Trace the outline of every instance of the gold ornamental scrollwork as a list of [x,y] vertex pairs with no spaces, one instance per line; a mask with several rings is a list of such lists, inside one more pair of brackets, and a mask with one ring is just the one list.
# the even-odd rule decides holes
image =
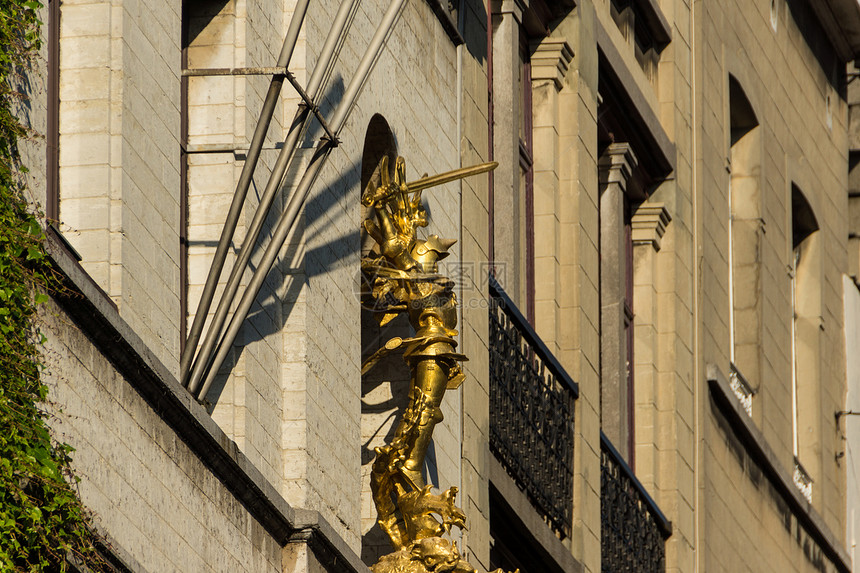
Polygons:
[[427,212],[422,203],[422,190],[492,170],[498,165],[494,162],[460,169],[410,182],[406,181],[406,162],[401,156],[396,159],[392,178],[388,157],[383,157],[380,164],[380,184],[368,184],[360,201],[368,208],[368,218],[363,221],[363,228],[375,242],[374,249],[360,261],[364,279],[363,302],[373,309],[381,326],[401,314],[407,315],[415,334],[409,338],[393,337],[363,362],[362,374],[367,373],[386,354],[401,348],[410,370],[410,390],[391,442],[377,448],[371,472],[371,488],[380,526],[390,539],[395,551],[382,557],[371,568],[374,573],[466,573],[476,571],[461,555],[455,543],[443,537],[454,527],[465,528],[465,513],[454,503],[458,489],[454,486],[439,494],[433,493],[422,477],[421,471],[434,428],[442,420],[441,403],[447,389],[457,388],[465,378],[459,363],[468,359],[456,351],[457,303],[451,279],[439,273],[438,262],[449,255],[449,249],[456,241],[432,235],[425,239],[417,237],[418,228],[428,226]]

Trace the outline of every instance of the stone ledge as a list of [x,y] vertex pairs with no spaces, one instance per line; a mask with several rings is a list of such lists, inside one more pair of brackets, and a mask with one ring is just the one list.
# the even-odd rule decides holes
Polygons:
[[801,493],[793,483],[792,474],[784,468],[764,436],[744,410],[742,405],[733,392],[727,379],[716,365],[708,364],[706,374],[711,393],[719,410],[727,419],[731,428],[745,448],[749,456],[757,463],[790,508],[793,514],[815,540],[832,561],[838,570],[844,573],[852,571],[851,558],[836,536],[829,529],[823,519]]
[[245,508],[281,546],[291,543],[306,543],[322,563],[332,563],[333,570],[354,573],[368,573],[369,569],[318,512],[291,507],[210,417],[203,406],[190,395],[121,317],[110,299],[105,297],[61,243],[49,234],[45,243],[46,251],[62,277],[64,290],[52,296],[100,351],[117,369],[120,374],[224,485]]

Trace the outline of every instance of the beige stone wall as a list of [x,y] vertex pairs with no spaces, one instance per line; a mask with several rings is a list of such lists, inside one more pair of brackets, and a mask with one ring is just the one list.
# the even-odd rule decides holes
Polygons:
[[[393,126],[401,154],[407,158],[410,178],[459,166],[456,50],[427,4],[411,3],[398,24],[343,133],[342,144],[317,182],[298,227],[269,278],[237,342],[244,348],[227,358],[233,375],[220,377],[208,398],[214,419],[290,503],[320,510],[355,550],[359,549],[362,517],[373,522],[372,507],[358,495],[367,479],[360,458],[359,307],[355,293],[359,218],[357,165],[368,120],[381,112]],[[175,375],[179,356],[179,262],[180,3],[158,5],[137,3],[65,2],[63,6],[61,93],[61,216],[63,232],[83,257],[83,266],[118,305],[120,313]],[[251,136],[269,80],[258,78],[196,78],[189,81],[189,320],[190,324],[244,156],[241,148]],[[233,0],[213,14],[188,49],[188,67],[228,67],[273,65],[295,3],[263,4]],[[324,113],[331,114],[387,4],[364,3],[356,14],[325,97]],[[461,398],[453,391],[444,404],[445,423],[436,429],[436,462],[440,485],[460,485]],[[291,65],[300,82],[306,79],[305,67],[313,66],[337,3],[313,3]],[[294,115],[296,96],[286,86],[245,208],[254,208],[277,152],[274,148]],[[426,193],[435,234],[460,239],[459,185],[453,184]],[[26,150],[40,175],[43,150],[37,146]],[[233,243],[237,247],[252,216],[246,210]],[[298,167],[286,177],[285,191],[294,187],[301,172]],[[321,133],[313,127],[301,145],[306,151]],[[196,154],[208,144],[236,150]],[[31,118],[38,129],[45,129],[41,110]],[[456,270],[461,254],[457,248],[447,263]],[[275,210],[283,209],[285,196],[277,198]]]
[[[572,553],[589,572],[600,570],[599,397],[599,336],[597,195],[597,53],[594,32],[595,6],[584,3],[555,28],[543,47],[548,48],[554,42],[565,41],[573,51],[570,68],[559,84],[539,78],[533,89],[535,140],[535,220],[536,330],[580,387],[580,396],[575,407],[573,533],[568,543]],[[539,47],[532,60],[533,67],[542,55]]]
[[[488,176],[479,176],[462,181],[460,202],[462,216],[461,220],[460,257],[471,271],[466,277],[457,296],[462,305],[461,348],[470,360],[463,365],[467,379],[461,387],[462,416],[461,421],[462,453],[460,505],[467,514],[468,531],[464,532],[461,547],[471,563],[478,569],[489,570],[489,506],[487,465],[489,458],[489,393],[488,309],[486,305],[488,269],[485,264],[488,259],[489,216],[488,209]],[[465,43],[459,50],[462,81],[459,139],[460,163],[465,166],[489,160],[487,77],[488,66],[486,37],[489,2],[465,2],[463,8],[463,32]]]
[[[786,2],[779,0],[776,31],[767,4],[662,2],[673,36],[653,78],[640,71],[631,47],[611,20],[608,0],[581,1],[533,52],[533,64],[564,41],[573,54],[566,75],[537,74],[534,90],[536,329],[581,388],[576,410],[574,529],[567,547],[589,572],[600,570],[600,342],[597,137],[598,79],[597,22],[604,28],[643,97],[638,104],[653,110],[676,149],[674,172],[638,211],[641,235],[634,239],[636,473],[675,527],[667,545],[667,570],[807,571],[811,565],[796,539],[805,535],[711,408],[704,374],[707,363],[729,372],[728,185],[729,180],[728,77],[737,77],[756,111],[761,127],[760,284],[748,291],[759,299],[761,330],[752,418],[785,467],[793,467],[791,396],[791,184],[801,187],[819,220],[820,308],[805,366],[819,383],[802,387],[801,461],[814,478],[813,506],[834,533],[844,530],[843,480],[832,413],[841,408],[844,391],[841,272],[846,268],[847,110],[812,51]],[[380,371],[372,385],[361,383],[359,358],[395,334],[384,330],[363,341],[358,285],[361,156],[367,127],[374,113],[386,117],[412,178],[487,160],[486,5],[466,2],[462,22],[466,44],[457,50],[426,2],[411,2],[406,8],[298,222],[237,341],[238,346],[210,397],[213,418],[289,503],[320,511],[354,550],[371,562],[382,550],[368,484],[372,449],[391,431],[398,399],[405,397],[403,371]],[[61,94],[61,228],[84,259],[83,266],[116,303],[126,321],[173,373],[178,368],[179,333],[179,2],[75,2],[63,2]],[[77,449],[84,497],[123,546],[151,570],[203,570],[200,543],[242,567],[275,569],[280,558],[269,538],[255,546],[246,536],[260,527],[239,512],[205,503],[220,491],[190,453],[166,454],[157,419],[75,330],[49,312],[52,389],[64,410],[57,427]],[[486,176],[426,191],[431,233],[460,240],[443,269],[459,276],[461,350],[468,356],[465,385],[445,396],[444,420],[433,435],[438,486],[459,486],[470,529],[460,539],[470,561],[480,569],[489,567],[488,428],[488,368],[486,288],[488,193]],[[189,155],[189,324],[217,241],[268,81],[258,78],[198,78],[189,82],[189,144],[233,146],[235,150]],[[188,49],[189,67],[272,66],[294,4],[229,1]],[[325,94],[324,113],[332,113],[387,3],[380,0],[361,3]],[[291,67],[303,81],[312,67],[338,4],[313,2]],[[255,207],[297,99],[286,85],[246,206]],[[192,536],[212,522],[224,540],[216,543]],[[287,175],[277,212],[302,173],[297,168]],[[25,155],[40,174],[43,151],[36,145]],[[302,143],[301,160],[321,132],[313,127]],[[252,215],[245,214],[233,244],[238,247]],[[189,549],[169,553],[148,546],[152,542]],[[43,127],[40,99],[30,121]],[[662,231],[647,217],[665,212]],[[132,477],[150,475],[143,488]],[[182,491],[182,503],[165,503]],[[161,521],[135,522],[143,514]]]
[[[694,39],[690,2],[672,2],[661,6],[672,31],[672,41],[660,54],[657,76],[651,87],[657,101],[655,110],[665,131],[676,147],[674,172],[643,205],[653,210],[662,205],[663,215],[671,218],[659,243],[647,241],[637,243],[636,224],[634,216],[634,250],[635,366],[636,474],[673,524],[673,532],[666,545],[668,571],[690,571],[695,569],[696,532],[695,525],[696,497],[695,462],[696,418],[694,364],[696,337],[694,332],[695,292],[698,254],[695,250],[694,171],[696,142],[691,136],[692,125],[701,120],[693,115],[693,79],[690,61]],[[656,231],[657,224],[652,220],[647,227]],[[641,207],[639,213],[647,218]]]
[[[725,419],[718,413],[712,402],[705,407],[709,415],[704,431],[703,467],[707,468],[701,507],[702,535],[708,540],[699,560],[701,568],[709,571],[790,572],[839,570],[820,545],[785,503],[785,498],[774,487],[762,467],[756,464]],[[845,543],[842,535],[836,534],[836,543]]]
[[178,142],[179,110],[179,2],[119,3],[85,1],[64,2],[61,8],[60,49],[60,230],[82,257],[82,264],[156,353],[166,364],[173,364],[179,347],[179,309],[178,242],[179,193]]
[[[777,26],[772,27],[769,4],[702,5],[696,12],[696,111],[698,225],[701,275],[698,293],[701,311],[699,377],[705,362],[714,362],[727,372],[729,358],[727,257],[728,231],[728,78],[731,73],[744,89],[762,127],[762,165],[758,177],[761,191],[760,284],[747,286],[761,303],[760,377],[753,400],[753,419],[785,467],[793,468],[791,321],[791,185],[796,184],[809,200],[820,225],[820,307],[814,346],[800,366],[815,373],[814,377],[801,374],[798,398],[801,421],[799,458],[814,480],[812,503],[833,533],[842,531],[844,521],[842,469],[834,458],[840,446],[832,415],[843,401],[845,379],[839,287],[846,264],[847,155],[846,104],[829,80],[839,73],[835,62],[821,64],[809,45],[823,40],[812,19],[797,13],[794,3],[777,2]],[[708,445],[701,458],[700,484],[710,492],[702,499],[699,540],[725,538],[727,508],[740,516],[732,519],[746,534],[732,534],[731,543],[708,543],[702,559],[718,569],[730,546],[740,553],[790,554],[794,545],[790,535],[774,534],[767,511],[752,509],[747,522],[742,515],[750,478],[733,467],[729,450],[722,447],[703,394],[697,410],[703,421],[701,437]],[[757,493],[764,509],[769,507],[767,493]],[[796,568],[810,567],[808,561],[796,560]],[[767,570],[762,562],[761,569],[749,564],[744,570]]]
[[48,410],[51,416],[49,423],[55,438],[74,447],[73,468],[80,481],[76,486],[98,529],[108,532],[123,553],[128,554],[147,571],[281,571],[281,547],[145,401],[59,307],[50,304],[40,311],[41,324],[47,338],[42,354],[46,368],[43,378],[49,389]]
[[[841,425],[846,438],[845,450],[846,478],[846,529],[845,542],[855,568],[858,564],[857,546],[860,527],[860,476],[860,459],[858,459],[857,445],[860,440],[860,425],[848,421],[855,417],[849,415]],[[845,336],[845,345],[847,356],[846,367],[848,379],[848,388],[846,396],[846,410],[856,412],[860,411],[860,363],[860,356],[850,351],[860,345],[860,290],[850,277],[843,277],[846,331]]]
[[576,409],[576,436],[574,444],[574,521],[573,554],[581,560],[587,571],[598,571],[600,558],[599,445],[599,307],[598,296],[597,171],[596,127],[597,109],[597,57],[592,25],[596,15],[584,5],[578,13],[578,32],[567,32],[577,41],[573,51],[579,55],[578,75],[569,77],[576,80],[576,95],[565,98],[569,111],[562,115],[577,119],[562,131],[562,150],[574,160],[563,163],[560,177],[562,181],[560,214],[564,246],[569,241],[575,248],[560,250],[559,307],[558,358],[581,387]]
[[[112,232],[122,235],[120,312],[160,358],[172,369],[179,346],[179,293],[178,266],[179,169],[177,163],[179,105],[178,98],[178,3],[166,2],[162,5],[149,3],[123,4],[121,40],[114,38],[111,43],[122,46],[122,123],[113,127],[121,130],[122,146],[118,152],[116,137],[112,136],[111,159],[122,153],[121,188],[112,172],[112,212],[121,211],[121,219],[111,218]],[[110,294],[116,296],[113,284],[117,271],[113,271]],[[116,91],[113,72],[118,66],[112,63],[112,91]],[[121,189],[121,197],[119,205],[114,194]],[[60,128],[62,138],[63,120],[61,109]],[[61,156],[61,186],[63,161]]]

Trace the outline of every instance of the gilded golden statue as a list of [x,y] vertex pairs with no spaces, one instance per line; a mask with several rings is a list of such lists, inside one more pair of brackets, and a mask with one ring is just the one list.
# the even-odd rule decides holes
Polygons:
[[448,249],[456,242],[431,235],[426,239],[417,238],[417,228],[428,226],[427,213],[421,202],[421,190],[494,169],[497,163],[486,163],[407,183],[405,159],[397,157],[392,181],[387,158],[380,163],[380,185],[368,184],[361,201],[369,210],[368,218],[362,224],[377,245],[361,262],[366,288],[362,298],[375,309],[381,326],[401,313],[406,313],[415,333],[410,339],[393,338],[363,363],[362,374],[367,372],[386,354],[402,346],[404,358],[410,367],[411,379],[408,401],[396,428],[391,443],[377,448],[371,475],[371,487],[380,526],[390,538],[396,552],[382,557],[371,569],[374,573],[475,572],[474,568],[462,559],[455,544],[441,537],[454,527],[465,528],[465,513],[455,505],[456,486],[440,494],[433,494],[423,479],[421,471],[434,428],[443,418],[440,406],[446,390],[459,387],[465,377],[459,365],[467,357],[456,352],[457,320],[456,301],[452,281],[439,273],[438,262],[449,255]]

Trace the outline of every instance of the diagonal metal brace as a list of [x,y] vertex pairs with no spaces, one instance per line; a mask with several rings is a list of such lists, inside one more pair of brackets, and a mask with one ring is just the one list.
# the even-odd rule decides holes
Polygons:
[[256,75],[279,76],[285,78],[291,84],[303,101],[300,105],[305,106],[316,117],[326,134],[324,138],[337,146],[339,140],[322,115],[318,107],[292,73],[285,67],[241,67],[239,68],[199,68],[182,70],[182,77],[240,76]]
[[331,142],[336,147],[339,143],[339,139],[330,127],[320,111],[319,106],[315,104],[295,77],[291,72],[287,71],[285,75],[286,78],[294,88],[303,101],[298,105],[305,107],[316,117],[326,134],[324,138]]

